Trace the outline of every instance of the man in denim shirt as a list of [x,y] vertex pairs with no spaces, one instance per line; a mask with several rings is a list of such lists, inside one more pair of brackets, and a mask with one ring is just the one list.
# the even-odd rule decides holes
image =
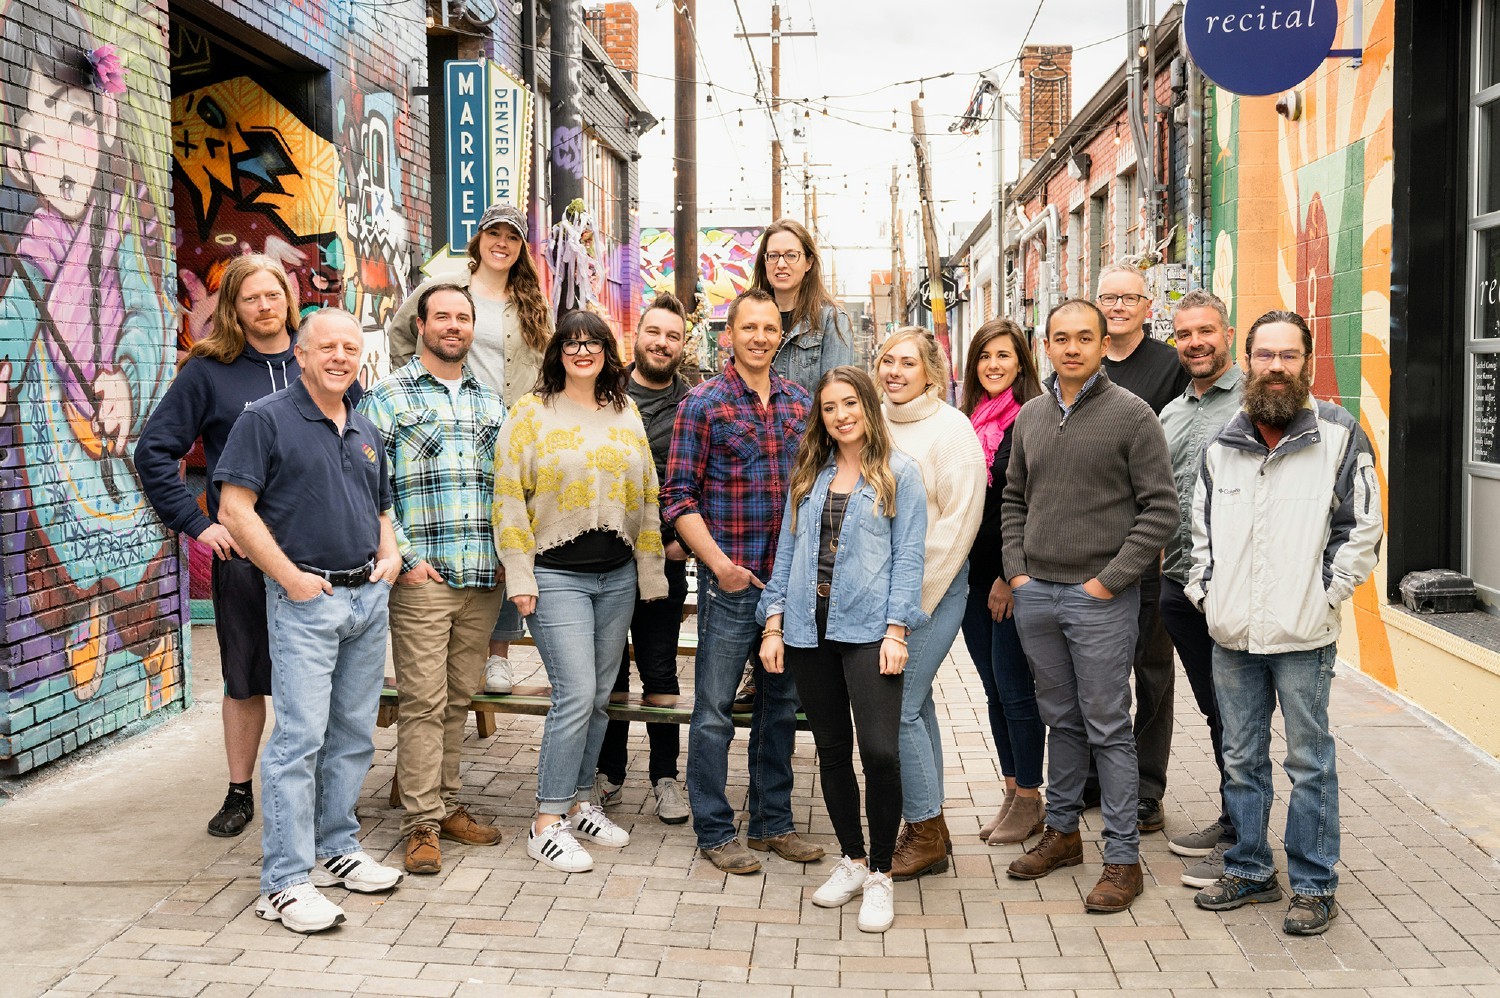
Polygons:
[[[760,592],[772,569],[794,453],[812,406],[808,392],[772,372],[771,365],[781,334],[779,310],[769,293],[751,289],[731,304],[727,321],[733,356],[721,374],[694,388],[679,406],[661,499],[662,515],[700,562],[699,641],[695,666],[695,701],[689,732],[688,791],[699,848],[717,868],[740,875],[758,872],[761,863],[737,840],[733,810],[726,795],[728,749],[734,733],[730,710],[745,661],[758,653],[759,629],[755,615]],[[796,729],[796,696],[789,676],[767,676],[755,702],[750,740],[749,847],[803,863],[820,859],[824,850],[802,839],[793,829],[790,799],[792,784],[791,759]]]

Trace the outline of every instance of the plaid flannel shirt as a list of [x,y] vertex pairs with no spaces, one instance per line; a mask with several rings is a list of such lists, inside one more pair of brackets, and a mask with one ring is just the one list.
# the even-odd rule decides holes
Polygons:
[[380,431],[389,463],[394,501],[392,520],[405,572],[425,560],[453,588],[490,588],[499,584],[499,562],[492,525],[495,506],[494,451],[506,410],[497,392],[480,383],[466,364],[457,398],[415,358],[374,385],[358,406]]
[[810,395],[798,385],[770,372],[771,388],[768,407],[727,362],[721,374],[693,388],[679,406],[668,461],[667,479],[661,491],[662,518],[668,522],[691,512],[701,515],[710,533],[725,555],[763,580],[769,578],[786,503],[793,457],[811,409]]

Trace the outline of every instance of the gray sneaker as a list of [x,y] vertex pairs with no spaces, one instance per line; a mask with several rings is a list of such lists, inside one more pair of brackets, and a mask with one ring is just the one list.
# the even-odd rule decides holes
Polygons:
[[1222,837],[1223,829],[1220,822],[1216,821],[1201,829],[1184,833],[1169,839],[1169,849],[1175,854],[1187,857],[1199,857],[1209,855]]
[[603,773],[596,773],[592,798],[592,803],[601,808],[616,806],[621,802],[623,785],[611,782]]
[[1220,842],[1213,847],[1210,853],[1186,869],[1181,876],[1181,882],[1187,886],[1197,888],[1207,888],[1224,876],[1224,856],[1229,843]]
[[675,779],[665,777],[657,781],[653,789],[656,797],[658,818],[664,823],[672,825],[685,823],[690,815],[690,810]]

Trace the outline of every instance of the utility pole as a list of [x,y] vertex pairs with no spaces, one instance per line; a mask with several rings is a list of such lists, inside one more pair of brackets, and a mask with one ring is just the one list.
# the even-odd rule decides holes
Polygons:
[[891,243],[892,263],[890,289],[891,313],[890,317],[891,329],[901,325],[900,316],[904,315],[905,293],[901,242],[902,236],[902,226],[899,207],[899,165],[893,164],[890,190],[891,198]]
[[935,336],[952,371],[953,356],[949,336],[943,287],[940,255],[931,192],[930,162],[925,135],[925,121],[920,101],[913,99],[911,106],[914,133],[912,141],[915,149],[928,275],[929,296]]
[[780,45],[783,37],[816,37],[817,31],[782,32],[781,27],[781,10],[779,1],[773,0],[771,8],[771,29],[769,33],[736,32],[737,38],[771,38],[771,89],[770,106],[772,119],[771,168],[772,198],[772,220],[780,219],[782,215],[782,171],[783,161],[782,146],[779,130],[780,96]]
[[813,227],[812,216],[809,204],[809,185],[810,181],[809,158],[809,150],[804,146],[802,169],[803,167],[802,190],[803,226],[811,231]]
[[[550,0],[551,27],[550,58],[552,144],[549,171],[552,224],[561,221],[568,205],[583,193],[584,148],[581,118],[579,112],[581,94],[576,91],[582,68],[582,13],[580,0]],[[554,303],[560,310],[575,303]]]
[[674,275],[676,296],[690,313],[696,310],[696,291],[699,275],[696,140],[696,97],[697,91],[694,31],[696,0],[675,0],[674,32],[675,76],[675,148]]

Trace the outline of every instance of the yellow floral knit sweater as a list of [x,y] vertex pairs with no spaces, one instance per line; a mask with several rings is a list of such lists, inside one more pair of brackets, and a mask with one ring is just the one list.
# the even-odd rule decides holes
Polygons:
[[525,395],[510,412],[496,447],[496,499],[493,517],[497,549],[505,570],[507,596],[538,595],[533,566],[535,555],[561,545],[592,529],[615,532],[633,547],[638,574],[638,590],[642,599],[664,598],[668,593],[660,528],[657,474],[642,420],[633,400],[623,410],[586,408],[559,393],[544,401],[535,394]]

